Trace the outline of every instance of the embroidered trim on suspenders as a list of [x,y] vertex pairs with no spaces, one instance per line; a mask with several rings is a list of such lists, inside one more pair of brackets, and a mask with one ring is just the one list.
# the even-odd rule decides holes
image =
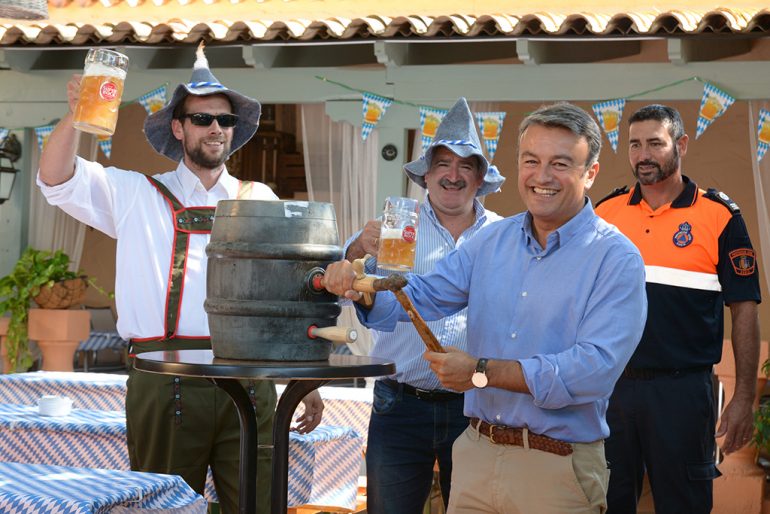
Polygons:
[[[135,338],[131,341],[141,342],[158,341],[172,338],[181,339],[205,339],[209,336],[176,336],[182,301],[190,234],[210,234],[214,219],[215,207],[205,206],[184,207],[180,201],[171,193],[167,187],[155,178],[147,176],[148,180],[164,198],[168,204],[171,211],[174,229],[174,237],[172,245],[172,255],[168,278],[168,286],[165,307],[165,319],[164,334],[156,337],[140,338]],[[253,181],[240,181],[237,194],[238,199],[250,198],[253,188]]]

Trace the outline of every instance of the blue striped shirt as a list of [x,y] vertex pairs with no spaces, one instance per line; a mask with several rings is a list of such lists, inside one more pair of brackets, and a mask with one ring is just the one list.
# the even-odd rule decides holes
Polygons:
[[[372,329],[374,345],[370,355],[396,362],[396,374],[390,377],[396,380],[423,389],[441,389],[440,383],[429,367],[429,363],[422,358],[425,348],[424,344],[411,322],[398,322],[393,332],[380,332]],[[414,273],[423,274],[430,272],[438,261],[471,238],[483,227],[503,218],[499,215],[486,209],[478,200],[474,198],[475,218],[474,224],[463,232],[456,242],[448,230],[442,226],[428,200],[421,205],[419,214]],[[466,331],[466,308],[452,315],[440,320],[428,322],[429,327],[443,346],[454,346],[465,350],[467,346]],[[371,258],[366,267],[367,272],[386,276],[394,272],[377,268],[375,260]],[[346,242],[345,249],[358,237],[360,231]]]
[[[508,426],[527,427],[533,432],[570,442],[591,442],[608,437],[609,429],[605,418],[609,397],[617,380],[640,340],[646,319],[644,264],[637,248],[614,227],[594,214],[588,201],[577,215],[548,236],[546,248],[542,248],[532,234],[529,214],[525,213],[497,222],[486,228],[436,265],[433,272],[423,276],[408,275],[409,285],[404,289],[425,319],[437,319],[468,307],[469,353],[474,356],[519,361],[531,395],[491,387],[469,390],[465,396],[465,415]],[[407,316],[392,294],[378,292],[371,312],[357,308],[360,317],[368,327],[388,331]]]

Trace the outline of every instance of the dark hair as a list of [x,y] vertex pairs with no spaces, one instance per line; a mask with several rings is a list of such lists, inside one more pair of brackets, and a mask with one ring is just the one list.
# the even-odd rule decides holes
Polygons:
[[565,102],[560,102],[555,104],[541,107],[524,118],[519,127],[519,141],[526,129],[533,125],[539,125],[551,128],[565,128],[577,136],[585,138],[589,147],[589,155],[585,166],[589,167],[597,162],[602,143],[600,130],[595,120],[584,110],[572,104]]
[[[185,114],[187,114],[186,109],[186,103],[187,99],[194,95],[188,94],[179,101],[174,108],[172,114],[172,119],[182,120]],[[205,96],[214,96],[218,95],[222,96],[227,99],[232,113],[233,108],[232,102],[229,97],[230,96],[220,93],[216,93],[212,95],[202,95]]]
[[640,109],[631,115],[629,119],[629,125],[638,122],[652,120],[660,122],[667,125],[669,133],[672,138],[675,142],[685,135],[683,122],[679,113],[676,109],[666,106],[658,104],[651,104]]

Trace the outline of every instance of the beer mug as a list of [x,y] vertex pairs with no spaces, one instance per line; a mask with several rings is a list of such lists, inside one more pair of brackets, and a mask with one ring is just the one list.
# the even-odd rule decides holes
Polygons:
[[110,136],[114,133],[128,65],[128,57],[116,51],[101,48],[89,49],[85,62],[84,72],[80,87],[80,96],[74,114],[73,126],[82,131],[104,136]]
[[385,204],[377,260],[378,267],[388,270],[397,271],[411,271],[414,265],[417,231],[419,204],[416,199],[397,197],[387,197]]

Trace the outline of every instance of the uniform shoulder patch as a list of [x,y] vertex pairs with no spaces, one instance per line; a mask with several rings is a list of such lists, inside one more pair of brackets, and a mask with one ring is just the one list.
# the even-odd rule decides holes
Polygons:
[[750,276],[754,274],[756,269],[756,255],[753,249],[749,248],[740,248],[730,252],[729,257],[733,267],[734,272],[739,276]]
[[732,214],[740,214],[740,210],[739,206],[724,193],[717,190],[713,188],[709,188],[705,194],[704,197],[721,204],[728,208]]
[[599,200],[594,207],[598,207],[602,203],[608,200],[621,195],[629,193],[629,189],[628,186],[625,186],[614,189],[610,194]]

